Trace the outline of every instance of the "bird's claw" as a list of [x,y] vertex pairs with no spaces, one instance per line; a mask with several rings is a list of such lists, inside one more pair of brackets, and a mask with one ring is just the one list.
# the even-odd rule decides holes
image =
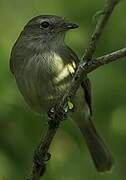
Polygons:
[[51,108],[48,112],[49,121],[48,122],[51,127],[57,127],[59,125],[59,121],[62,121],[67,118],[67,115],[63,109],[58,109],[56,110],[55,108]]

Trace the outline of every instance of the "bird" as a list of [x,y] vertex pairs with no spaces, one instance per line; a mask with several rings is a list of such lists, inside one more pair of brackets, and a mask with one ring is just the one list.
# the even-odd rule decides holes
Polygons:
[[[66,34],[69,30],[74,29],[79,27],[78,25],[67,20],[63,17],[52,15],[39,15],[30,19],[23,29],[15,43],[12,49],[10,57],[10,69],[15,78],[18,88],[28,105],[36,112],[40,114],[45,113],[58,102],[59,102],[70,86],[73,77],[77,69],[79,63],[79,59],[74,51],[66,44],[65,39]],[[95,126],[92,112],[91,93],[91,84],[89,79],[86,75],[86,80],[82,82],[77,94],[73,101],[75,108],[74,112],[71,113],[73,118],[76,122],[85,140],[93,161],[96,168],[98,172],[104,172],[108,171],[112,168],[113,162],[112,154],[99,133]]]

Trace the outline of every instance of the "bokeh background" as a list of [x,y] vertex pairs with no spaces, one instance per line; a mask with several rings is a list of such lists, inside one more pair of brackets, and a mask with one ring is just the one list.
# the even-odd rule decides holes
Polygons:
[[[89,0],[61,0],[0,0],[0,180],[22,180],[26,178],[30,170],[32,161],[33,150],[39,141],[41,135],[45,130],[47,126],[45,116],[41,117],[33,112],[31,110],[24,101],[22,97],[17,89],[16,84],[9,69],[9,58],[11,49],[14,43],[23,27],[31,17],[42,14],[53,14],[66,17],[71,20],[79,24],[80,28],[69,33],[66,38],[67,43],[75,50],[79,57],[81,57],[86,46],[90,35],[96,23],[97,19],[93,20],[94,14],[103,7],[104,1],[99,0],[95,1]],[[115,166],[110,173],[102,174],[98,174],[95,169],[84,141],[78,129],[70,119],[64,122],[58,132],[51,146],[50,150],[52,154],[52,159],[48,164],[47,171],[42,180],[101,180],[124,180],[126,177],[126,58],[123,60],[106,65],[89,74],[92,83],[93,103],[93,109],[96,123],[99,130],[105,138],[113,154],[115,161]],[[96,56],[102,55],[106,53],[110,52],[126,46],[126,1],[122,0],[121,2],[115,10],[98,45]]]

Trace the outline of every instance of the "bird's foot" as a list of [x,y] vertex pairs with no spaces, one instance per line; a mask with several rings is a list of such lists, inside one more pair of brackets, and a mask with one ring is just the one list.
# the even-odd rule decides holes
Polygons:
[[64,110],[64,109],[55,108],[51,108],[48,112],[49,121],[48,122],[51,127],[57,128],[59,126],[59,122],[65,120],[67,117],[67,115],[65,111]]

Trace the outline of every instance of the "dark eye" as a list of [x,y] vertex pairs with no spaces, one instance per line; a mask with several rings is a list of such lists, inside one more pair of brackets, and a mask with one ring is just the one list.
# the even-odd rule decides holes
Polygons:
[[49,23],[46,21],[45,21],[41,23],[40,26],[40,27],[44,28],[48,28],[49,27]]

